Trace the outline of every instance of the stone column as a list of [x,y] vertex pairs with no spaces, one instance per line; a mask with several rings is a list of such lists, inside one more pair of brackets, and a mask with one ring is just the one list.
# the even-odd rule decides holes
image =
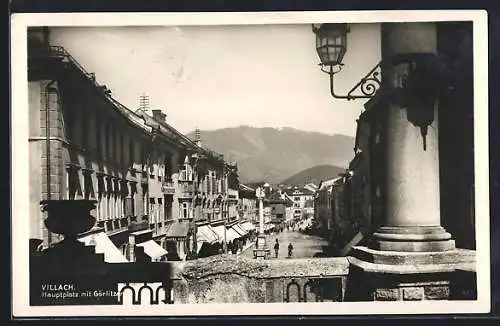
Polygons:
[[[262,197],[261,197],[258,198],[259,206],[259,234],[262,235],[264,234],[264,220],[263,205],[263,201]],[[260,196],[260,194],[258,195]]]
[[[374,236],[373,248],[385,251],[442,251],[454,249],[455,245],[450,235],[440,225],[439,155],[438,140],[437,103],[434,107],[434,119],[427,129],[427,135],[422,135],[421,128],[410,122],[408,109],[395,101],[389,101],[386,107],[384,144],[386,152],[385,199],[385,220]],[[437,54],[437,33],[435,23],[393,23],[384,25],[382,31],[382,58],[388,60],[398,55],[415,54]],[[383,87],[398,87],[407,74],[411,62],[398,65],[388,66],[383,70],[385,83]],[[417,111],[425,109],[416,107]]]
[[[433,91],[428,85],[433,82],[426,74],[417,91],[406,87],[417,75],[421,66],[433,61],[437,52],[437,32],[435,23],[387,23],[382,25],[383,84],[379,93],[366,104],[367,109],[374,113],[382,123],[382,128],[374,136],[382,141],[372,149],[384,155],[385,169],[381,186],[383,209],[381,225],[372,236],[370,245],[354,247],[349,256],[350,265],[346,291],[346,301],[450,299],[454,297],[457,286],[454,274],[461,269],[475,271],[475,252],[456,248],[450,234],[441,225],[440,208],[439,161],[437,106],[436,101],[422,101],[425,95]],[[406,59],[394,62],[395,57]],[[477,290],[471,287],[472,292]],[[431,114],[421,115],[426,112]]]

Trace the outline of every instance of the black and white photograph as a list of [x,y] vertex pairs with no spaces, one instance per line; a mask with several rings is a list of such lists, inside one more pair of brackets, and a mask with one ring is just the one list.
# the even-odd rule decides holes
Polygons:
[[209,315],[483,313],[490,311],[490,234],[488,144],[487,12],[468,11],[318,12],[161,14],[21,14],[12,16],[12,217],[13,313],[20,316],[128,316]]

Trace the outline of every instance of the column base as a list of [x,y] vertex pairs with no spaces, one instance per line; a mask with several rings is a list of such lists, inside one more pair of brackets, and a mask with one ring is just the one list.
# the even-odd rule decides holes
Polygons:
[[354,247],[352,254],[348,259],[350,264],[346,292],[346,301],[386,301],[409,300],[476,300],[477,290],[475,280],[475,250],[456,249],[447,251],[427,252],[406,252],[382,251],[364,247]]
[[373,235],[370,247],[377,250],[384,251],[413,252],[434,252],[449,251],[455,249],[455,241],[451,239],[451,234],[447,232],[442,226],[411,226],[409,227],[381,227]]
[[256,259],[268,259],[270,256],[270,250],[267,246],[267,240],[265,235],[263,234],[259,234],[257,238],[257,242],[256,247],[253,251],[255,260]]

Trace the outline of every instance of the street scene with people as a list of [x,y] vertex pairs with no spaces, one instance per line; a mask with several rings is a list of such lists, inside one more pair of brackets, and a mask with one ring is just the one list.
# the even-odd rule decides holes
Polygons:
[[[298,224],[278,231],[269,233],[266,241],[272,252],[271,259],[300,258],[306,258],[319,257],[323,256],[324,249],[328,244],[327,240],[315,235],[310,235],[306,233],[306,223],[296,223]],[[253,246],[242,252],[243,257],[253,258]],[[278,243],[278,254],[275,253],[276,243]]]

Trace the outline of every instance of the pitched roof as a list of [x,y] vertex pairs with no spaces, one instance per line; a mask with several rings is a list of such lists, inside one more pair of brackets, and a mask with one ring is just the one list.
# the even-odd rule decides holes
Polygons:
[[335,177],[337,178],[321,181],[320,185],[319,190],[321,190],[325,188],[329,187],[335,184],[341,177]]
[[244,184],[241,183],[239,184],[240,190],[249,191],[253,191],[251,192],[255,191],[255,189],[248,186]]
[[297,188],[299,187],[295,188],[283,189],[284,192],[288,195],[313,195],[314,193],[314,192],[306,188]]
[[307,184],[303,187],[308,187],[316,189],[318,189],[318,186],[316,184],[312,183],[309,183]]

